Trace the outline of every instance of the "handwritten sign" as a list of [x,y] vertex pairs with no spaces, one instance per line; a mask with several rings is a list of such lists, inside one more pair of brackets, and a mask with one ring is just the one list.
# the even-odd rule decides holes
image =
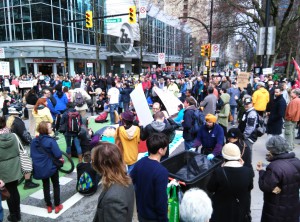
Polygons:
[[34,86],[34,82],[32,81],[19,81],[19,88],[32,88]]
[[249,82],[249,79],[250,73],[242,72],[239,75],[238,73],[237,79],[237,83],[238,87],[242,88],[246,88]]

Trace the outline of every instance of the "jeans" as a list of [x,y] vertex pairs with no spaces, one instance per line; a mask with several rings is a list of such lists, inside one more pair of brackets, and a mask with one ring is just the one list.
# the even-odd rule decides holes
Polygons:
[[21,214],[20,213],[20,197],[19,192],[17,188],[18,184],[18,182],[17,180],[5,184],[5,186],[9,192],[10,193],[10,197],[11,198],[7,199],[7,202],[10,214],[15,215]]
[[290,147],[290,151],[294,149],[295,130],[297,123],[298,122],[289,121],[285,121],[284,125],[285,129],[284,132],[284,136],[287,142],[288,142]]
[[230,105],[230,111],[233,118],[232,124],[234,124],[235,111],[236,111],[237,106],[235,105]]
[[245,139],[244,141],[246,145],[246,148],[247,146],[250,150],[251,154],[250,157],[251,155],[250,162],[252,165],[252,155],[253,151],[252,153],[253,142],[252,144],[248,139]]
[[192,148],[193,146],[193,141],[187,141],[185,140],[184,142],[185,150],[188,150]]
[[118,104],[111,104],[109,105],[110,111],[110,120],[112,125],[115,124],[115,119],[114,112],[116,109],[116,112],[118,108]]
[[130,173],[134,167],[136,165],[134,164],[130,165],[127,165],[127,174],[131,174]]
[[50,194],[50,179],[51,177],[51,181],[53,185],[54,198],[54,202],[55,206],[59,206],[60,204],[60,190],[59,179],[59,175],[58,170],[49,178],[43,179],[42,178],[43,185],[44,199],[46,203],[47,206],[52,206],[52,204]]
[[73,137],[74,144],[76,148],[77,152],[77,156],[78,155],[82,154],[82,150],[80,144],[79,138],[77,136],[73,136],[65,135],[66,144],[67,146],[67,151],[66,149],[67,154],[71,154],[71,144],[72,146],[71,140]]
[[127,103],[128,102],[123,102],[124,112],[128,111],[129,109],[129,102]]

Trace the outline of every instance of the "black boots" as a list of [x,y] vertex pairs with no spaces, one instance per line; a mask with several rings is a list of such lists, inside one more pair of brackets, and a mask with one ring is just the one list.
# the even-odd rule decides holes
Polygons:
[[16,222],[21,221],[21,213],[19,212],[15,214],[12,214],[8,215],[7,220],[12,222]]
[[23,186],[24,190],[31,189],[35,188],[39,186],[39,184],[32,182],[31,178],[27,180],[25,180],[24,188]]

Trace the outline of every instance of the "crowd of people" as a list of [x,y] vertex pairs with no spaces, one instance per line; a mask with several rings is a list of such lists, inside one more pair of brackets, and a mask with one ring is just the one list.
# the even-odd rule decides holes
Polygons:
[[[86,76],[77,74],[73,77],[38,75],[30,75],[19,77],[4,78],[3,82],[14,84],[17,91],[11,91],[8,85],[3,85],[0,100],[3,115],[0,119],[0,178],[12,195],[7,201],[9,209],[8,221],[21,221],[20,198],[17,188],[18,180],[24,175],[26,180],[24,188],[29,189],[39,186],[31,180],[31,176],[42,181],[47,212],[52,213],[53,207],[50,196],[50,178],[53,184],[54,196],[54,212],[59,213],[63,208],[60,199],[58,168],[52,158],[62,161],[62,154],[56,141],[59,133],[63,133],[66,143],[66,153],[71,157],[74,152],[78,158],[78,170],[92,176],[89,185],[94,188],[89,192],[77,186],[77,190],[84,194],[93,194],[101,177],[102,189],[96,209],[94,221],[132,221],[134,197],[135,196],[139,221],[168,221],[168,197],[166,192],[168,183],[168,170],[159,162],[169,157],[169,145],[174,139],[176,130],[183,130],[184,150],[200,152],[210,161],[218,158],[223,160],[223,164],[215,170],[207,186],[208,196],[203,190],[191,189],[185,193],[180,206],[180,216],[183,221],[215,222],[224,221],[251,221],[251,191],[253,187],[254,170],[252,160],[254,143],[264,134],[268,134],[267,151],[267,159],[270,163],[265,169],[262,163],[257,163],[256,169],[259,173],[259,187],[264,193],[264,205],[261,221],[299,221],[300,162],[293,152],[296,135],[295,131],[300,118],[300,88],[285,79],[273,80],[271,76],[253,76],[253,83],[244,88],[240,88],[237,81],[237,75],[229,76],[213,75],[208,80],[202,75],[193,75],[181,79],[167,78],[159,73],[142,75],[139,80],[124,73],[120,76],[110,73],[105,77]],[[91,116],[108,113],[111,125],[117,125],[114,136],[115,144],[101,141],[88,126],[87,111]],[[142,127],[129,95],[138,84],[141,84],[154,119],[150,124]],[[169,91],[183,103],[178,106],[178,114],[170,116],[156,92],[156,87],[164,91]],[[15,135],[19,137],[24,145],[30,146],[30,154],[33,164],[33,171],[21,171],[18,143],[13,139]],[[26,92],[22,98],[19,93],[18,80],[27,81],[34,81],[34,87]],[[146,141],[149,156],[138,160],[138,146],[141,141]],[[11,105],[23,101],[23,111]],[[29,130],[25,129],[24,118],[29,120]],[[78,181],[87,180],[78,173]]]

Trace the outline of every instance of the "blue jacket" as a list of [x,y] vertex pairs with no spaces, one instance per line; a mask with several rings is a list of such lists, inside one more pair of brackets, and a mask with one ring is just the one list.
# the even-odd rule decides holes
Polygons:
[[240,90],[238,88],[234,88],[232,87],[228,89],[227,92],[230,96],[230,99],[229,104],[233,106],[237,106],[236,99],[235,101],[235,97],[236,95],[239,99],[241,92],[240,94]]
[[188,107],[184,110],[184,114],[183,118],[184,122],[182,122],[183,132],[183,136],[184,140],[189,141],[193,141],[195,139],[193,135],[190,132],[191,127],[192,129],[193,123],[193,117],[192,117],[196,109],[197,108],[193,105]]
[[[45,150],[56,158],[58,159],[62,157],[62,153],[55,139],[54,139],[48,135],[41,135],[38,137],[33,139],[30,148],[30,154],[32,159],[33,165],[33,177],[36,179],[45,179],[50,177],[57,171],[57,167],[54,164],[51,158],[46,154],[41,152],[38,147]],[[42,146],[39,145],[41,144]]]
[[180,93],[185,94],[187,89],[187,84],[185,83],[183,84],[182,84],[180,89]]
[[212,149],[212,154],[213,152],[214,156],[220,156],[221,154],[222,147],[224,143],[224,133],[223,129],[220,125],[216,124],[215,123],[213,129],[209,132],[206,126],[206,125],[201,126],[200,130],[199,130],[195,141],[194,144],[195,147],[202,145],[202,148],[207,149]]
[[69,88],[70,90],[71,86],[71,82],[69,81],[62,81],[62,86],[64,87],[65,86]]
[[184,113],[185,109],[181,109],[178,113],[177,117],[173,120],[176,122],[176,123],[181,125],[182,119],[183,121]]
[[55,110],[58,111],[63,111],[67,109],[68,98],[67,97],[65,93],[61,92],[55,92],[54,95],[53,95],[57,102],[56,107],[55,105]]
[[53,120],[57,119],[56,118],[56,115],[61,113],[57,111],[53,105],[53,104],[49,98],[47,98],[47,106],[49,109],[51,113]]

